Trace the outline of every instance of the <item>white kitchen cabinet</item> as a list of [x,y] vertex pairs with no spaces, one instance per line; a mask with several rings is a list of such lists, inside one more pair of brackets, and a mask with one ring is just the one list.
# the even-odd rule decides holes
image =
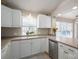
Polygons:
[[69,56],[68,54],[69,58],[70,59],[78,59],[78,50],[74,48],[68,46],[64,46],[68,49]]
[[22,25],[22,24],[21,21],[22,23],[21,11],[13,9],[11,9],[3,5],[1,5],[1,26],[4,27],[21,27]]
[[49,52],[48,53],[49,50],[49,39],[47,38],[45,38],[45,50],[48,54]]
[[45,52],[45,47],[46,43],[45,45],[45,39],[43,38],[40,39],[41,44],[40,48],[41,52]]
[[31,42],[32,48],[32,54],[35,54],[40,53],[40,40],[42,39],[32,39],[32,44]]
[[42,15],[38,15],[37,20],[37,28],[51,28],[51,16]]
[[40,38],[38,39],[32,39],[32,54],[35,54],[43,52],[47,52],[47,54],[49,49],[49,45],[48,41],[49,43],[48,38]]
[[68,51],[65,49],[66,48],[62,46],[64,45],[59,44],[58,49],[58,59],[67,59],[68,55]]
[[49,49],[48,44],[48,38],[40,38],[38,39],[32,39],[32,54],[35,54],[43,52],[47,52],[48,54],[48,47]]
[[48,38],[37,38],[33,39],[29,39],[17,41],[12,41],[11,44],[11,56],[13,59],[17,59],[30,56],[38,53],[45,52],[45,51],[48,52]]
[[4,59],[11,59],[11,42],[8,43],[8,48],[6,54],[6,58]]
[[76,48],[74,56],[75,58],[73,59],[78,59],[78,50]]
[[4,27],[11,27],[12,25],[12,13],[11,9],[3,5],[1,5],[1,26]]
[[66,45],[60,44],[59,43],[58,50],[59,51],[58,54],[59,59],[78,59],[78,56],[77,51],[78,53],[77,49],[71,47]]
[[21,57],[20,53],[21,55],[20,46],[20,42],[18,41],[12,41],[11,44],[11,55],[12,59],[19,59]]
[[21,58],[26,57],[31,55],[31,40],[24,40],[20,41],[20,48],[21,54]]
[[10,41],[1,51],[1,59],[11,59],[11,46]]
[[13,9],[12,12],[12,27],[22,27],[22,22],[21,24],[22,20],[21,12],[22,11],[18,10]]
[[50,53],[48,52],[49,50],[49,43],[48,38],[41,38],[40,41],[40,48],[41,52],[45,52]]
[[64,48],[63,45],[59,44],[58,45],[58,59],[63,59],[64,55],[63,57],[64,52]]

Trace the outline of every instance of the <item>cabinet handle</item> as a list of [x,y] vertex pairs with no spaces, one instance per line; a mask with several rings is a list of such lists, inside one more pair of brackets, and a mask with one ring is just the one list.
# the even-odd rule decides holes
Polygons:
[[67,54],[69,53],[67,51],[63,51]]
[[73,52],[73,50],[69,49],[69,50]]

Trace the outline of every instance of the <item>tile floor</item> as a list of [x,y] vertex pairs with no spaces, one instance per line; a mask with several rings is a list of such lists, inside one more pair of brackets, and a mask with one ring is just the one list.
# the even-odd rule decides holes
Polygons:
[[40,53],[42,54],[38,54],[31,57],[25,58],[27,57],[21,59],[52,59],[45,53]]

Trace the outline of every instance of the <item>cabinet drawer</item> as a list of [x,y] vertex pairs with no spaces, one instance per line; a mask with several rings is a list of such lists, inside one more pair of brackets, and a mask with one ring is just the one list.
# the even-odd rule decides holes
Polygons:
[[60,43],[58,43],[58,46],[61,47],[66,48],[64,49],[72,51],[76,50],[76,49],[67,45]]
[[[78,55],[77,51],[78,53],[78,50],[74,48],[64,44],[58,43],[58,45],[59,51],[63,49],[63,52],[66,54],[68,54],[76,57],[73,58],[77,59]],[[61,53],[61,52],[60,51],[60,53]]]

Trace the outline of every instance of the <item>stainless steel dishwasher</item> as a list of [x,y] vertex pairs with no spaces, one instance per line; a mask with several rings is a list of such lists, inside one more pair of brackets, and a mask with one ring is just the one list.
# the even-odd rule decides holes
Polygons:
[[54,41],[50,40],[49,41],[49,55],[51,58],[52,59],[58,59],[58,43]]

